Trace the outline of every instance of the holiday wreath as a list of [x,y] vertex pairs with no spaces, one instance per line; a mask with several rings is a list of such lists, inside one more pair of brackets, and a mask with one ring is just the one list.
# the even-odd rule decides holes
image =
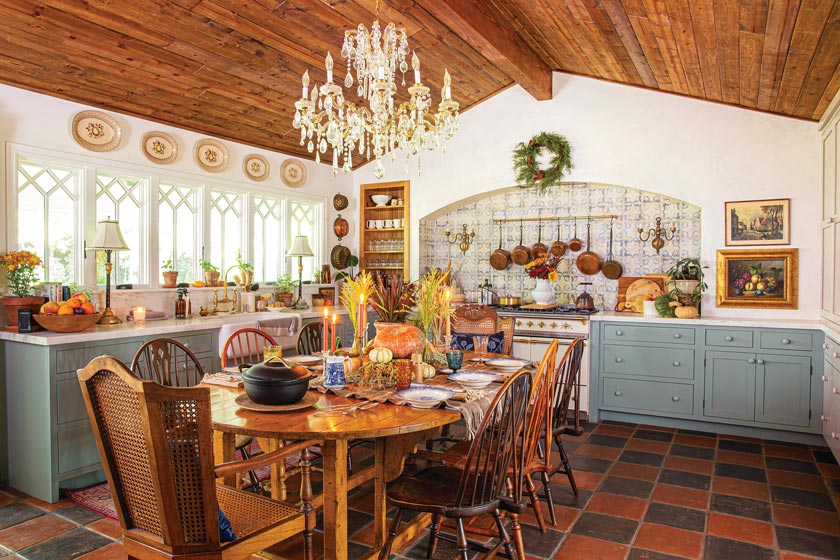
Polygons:
[[[536,135],[527,143],[519,143],[513,153],[514,169],[516,180],[520,187],[527,188],[538,186],[540,191],[560,183],[563,177],[572,167],[570,154],[572,150],[569,143],[563,136],[556,134],[544,132]],[[537,159],[544,147],[552,155],[547,169],[540,169]]]

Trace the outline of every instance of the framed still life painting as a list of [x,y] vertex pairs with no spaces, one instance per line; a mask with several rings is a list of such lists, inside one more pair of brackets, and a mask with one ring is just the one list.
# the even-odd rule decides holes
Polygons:
[[726,223],[725,242],[727,246],[790,245],[790,199],[774,199],[770,200],[738,201],[725,203],[725,215]]
[[717,307],[794,309],[798,309],[798,249],[753,249],[749,250],[717,250]]

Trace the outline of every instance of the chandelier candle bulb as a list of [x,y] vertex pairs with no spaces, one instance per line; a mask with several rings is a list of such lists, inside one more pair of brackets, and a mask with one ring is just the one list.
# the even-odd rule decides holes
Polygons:
[[420,63],[419,59],[414,51],[412,58],[412,67],[414,71],[414,78],[415,84],[421,84],[420,71]]
[[308,97],[309,77],[308,70],[306,70],[303,75],[302,78],[302,86],[303,84],[302,97],[303,99],[307,99]]
[[325,65],[327,73],[327,82],[332,84],[333,78],[333,60],[329,51],[325,59]]

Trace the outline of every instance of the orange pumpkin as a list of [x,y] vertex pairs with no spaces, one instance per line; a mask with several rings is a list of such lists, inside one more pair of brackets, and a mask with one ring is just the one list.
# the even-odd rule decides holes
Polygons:
[[415,326],[404,324],[400,324],[386,327],[379,331],[374,339],[373,344],[373,348],[386,348],[392,351],[394,358],[408,358],[414,352],[422,352],[425,342],[425,338],[421,330]]

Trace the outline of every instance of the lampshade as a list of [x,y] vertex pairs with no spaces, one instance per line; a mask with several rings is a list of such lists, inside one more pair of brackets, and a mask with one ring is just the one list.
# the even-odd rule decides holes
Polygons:
[[299,235],[294,238],[292,246],[285,256],[290,257],[307,257],[314,256],[309,244],[307,236],[303,235]]
[[97,223],[97,228],[92,242],[87,246],[87,250],[103,250],[120,251],[129,249],[121,233],[117,220],[111,220],[109,216],[106,220],[102,220]]

